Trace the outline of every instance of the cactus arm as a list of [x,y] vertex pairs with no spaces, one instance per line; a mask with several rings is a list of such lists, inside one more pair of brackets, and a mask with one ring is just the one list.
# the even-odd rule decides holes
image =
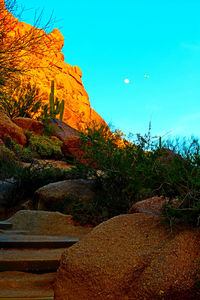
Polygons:
[[60,105],[60,117],[59,118],[61,122],[63,118],[64,109],[64,106],[65,104],[63,99]]
[[159,147],[161,150],[162,144],[161,139],[161,135],[159,138]]

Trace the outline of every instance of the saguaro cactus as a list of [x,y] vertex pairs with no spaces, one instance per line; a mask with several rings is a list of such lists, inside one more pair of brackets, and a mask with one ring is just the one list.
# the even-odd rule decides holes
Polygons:
[[161,150],[162,145],[161,136],[159,138],[159,147]]
[[59,118],[62,122],[64,110],[64,101],[63,99],[60,103],[57,96],[55,99],[55,84],[53,79],[51,82],[51,91],[49,96],[50,112],[50,117],[51,119],[55,118],[59,113]]

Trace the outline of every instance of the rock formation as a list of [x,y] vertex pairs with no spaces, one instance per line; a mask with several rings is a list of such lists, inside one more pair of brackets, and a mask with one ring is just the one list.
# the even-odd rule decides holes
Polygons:
[[37,209],[42,210],[46,210],[55,211],[60,209],[61,207],[63,211],[67,210],[70,203],[78,200],[83,201],[91,201],[95,197],[95,193],[92,189],[94,188],[92,180],[76,179],[77,180],[67,180],[51,183],[40,188],[35,192],[35,203],[37,200]]
[[199,299],[200,293],[199,284],[199,262],[200,252],[199,229],[189,229],[185,228],[175,230],[171,233],[169,227],[161,223],[159,217],[141,213],[130,215],[120,215],[100,224],[96,227],[82,240],[78,243],[67,249],[62,256],[60,267],[57,273],[57,277],[55,287],[55,300],[75,300],[79,299],[90,300],[116,300],[114,299],[122,300],[129,299],[133,300],[172,299],[180,300],[184,299]]
[[24,146],[26,143],[26,137],[24,134],[24,133],[23,129],[16,125],[7,115],[2,112],[0,112],[0,138],[5,144],[7,137],[9,137],[15,141],[15,142],[20,144]]
[[79,130],[84,129],[88,123],[94,122],[98,124],[105,123],[101,117],[91,108],[88,95],[84,88],[81,78],[82,76],[82,72],[78,66],[72,66],[64,62],[64,56],[61,51],[64,44],[64,37],[58,29],[54,29],[51,33],[47,34],[44,30],[35,28],[35,27],[17,20],[8,12],[10,20],[12,24],[12,29],[8,34],[7,38],[24,40],[27,35],[31,36],[31,41],[29,49],[20,54],[22,58],[20,63],[27,67],[26,73],[22,77],[23,84],[29,82],[36,85],[40,90],[43,100],[44,105],[49,102],[49,97],[51,80],[54,80],[55,84],[55,93],[59,100],[65,99],[65,107],[63,121],[72,127]]

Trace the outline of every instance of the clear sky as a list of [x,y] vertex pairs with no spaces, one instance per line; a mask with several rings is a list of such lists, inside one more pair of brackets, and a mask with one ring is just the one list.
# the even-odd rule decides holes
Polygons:
[[[17,0],[18,4],[22,4],[27,9],[34,8],[24,12],[23,21],[32,24],[35,10],[44,8],[44,19],[50,17],[52,10],[57,21],[53,26],[60,29],[65,39],[64,53],[66,62],[72,65],[78,65],[83,73],[82,79],[85,88],[89,95],[91,105],[104,119],[107,123],[111,122],[115,127],[120,129],[126,133],[130,132],[143,134],[148,131],[149,120],[152,124],[152,134],[161,135],[171,131],[171,136],[189,136],[194,135],[200,137],[200,0],[77,0],[28,0]],[[125,83],[124,79],[129,79],[129,83]]]

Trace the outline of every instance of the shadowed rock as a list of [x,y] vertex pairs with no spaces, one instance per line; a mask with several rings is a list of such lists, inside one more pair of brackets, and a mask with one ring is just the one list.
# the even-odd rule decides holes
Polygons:
[[42,122],[28,118],[25,118],[19,117],[14,119],[13,118],[13,122],[18,126],[24,130],[28,130],[34,132],[36,134],[41,135],[43,127],[44,127],[42,123]]
[[57,272],[55,288],[55,300],[75,300],[80,299],[95,300],[120,300],[129,299],[134,300],[171,299],[198,299],[200,291],[195,288],[195,284],[198,280],[199,268],[200,246],[200,233],[199,229],[187,229],[177,230],[171,233],[169,227],[161,223],[159,217],[151,216],[142,214],[122,215],[113,218],[99,225],[79,243],[66,250],[62,256],[60,268]]
[[1,112],[0,113],[0,138],[5,144],[7,137],[8,137],[15,141],[17,143],[22,145],[23,147],[26,143],[26,137],[24,134],[23,130],[13,122],[12,121],[5,113]]
[[38,209],[43,210],[49,210],[54,211],[64,206],[67,208],[67,205],[76,200],[89,201],[93,199],[96,193],[92,190],[93,186],[93,180],[88,180],[78,179],[76,180],[66,180],[53,183],[44,186],[38,189],[35,193],[35,200],[38,204]]

